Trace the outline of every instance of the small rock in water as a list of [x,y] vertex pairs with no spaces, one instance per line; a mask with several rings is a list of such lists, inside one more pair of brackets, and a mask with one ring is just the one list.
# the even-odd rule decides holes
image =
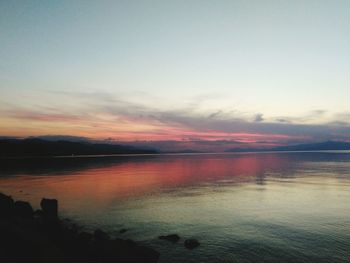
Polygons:
[[170,241],[170,242],[175,243],[179,241],[180,237],[176,234],[172,234],[164,236],[159,236],[159,239]]
[[193,249],[199,246],[200,244],[198,240],[194,239],[187,239],[186,241],[185,239],[184,246],[188,249]]
[[119,233],[125,233],[128,229],[123,228],[123,229],[120,230]]

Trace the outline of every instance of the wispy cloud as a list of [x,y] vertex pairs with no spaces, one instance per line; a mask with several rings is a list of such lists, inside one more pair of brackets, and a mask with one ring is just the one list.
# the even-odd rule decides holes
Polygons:
[[85,120],[82,116],[79,116],[74,114],[60,113],[61,112],[56,113],[52,112],[53,113],[47,113],[32,111],[19,110],[16,110],[9,112],[9,117],[26,121],[32,121],[53,122],[73,122]]
[[255,115],[254,121],[256,122],[260,122],[264,121],[263,114],[259,113]]
[[[0,109],[0,116],[8,122],[18,120],[25,136],[26,127],[36,125],[38,134],[42,133],[39,128],[49,123],[53,134],[60,134],[60,130],[67,132],[67,127],[73,127],[71,135],[104,138],[110,137],[116,140],[131,141],[156,141],[163,142],[175,141],[180,142],[188,147],[223,147],[228,145],[235,146],[242,143],[253,145],[260,145],[265,146],[332,139],[350,140],[350,126],[348,121],[350,113],[338,113],[331,116],[326,110],[317,110],[306,113],[302,116],[269,118],[262,113],[242,114],[232,109],[199,110],[190,103],[188,107],[175,107],[171,104],[167,109],[156,104],[131,102],[121,96],[117,96],[107,93],[95,92],[91,93],[83,92],[56,92],[55,96],[62,101],[74,98],[74,108],[70,105],[55,106],[42,104],[25,108],[8,105]],[[327,121],[320,122],[324,119],[327,115]],[[45,133],[49,131],[46,126]],[[5,130],[10,130],[10,126]],[[3,122],[3,126],[7,125]]]

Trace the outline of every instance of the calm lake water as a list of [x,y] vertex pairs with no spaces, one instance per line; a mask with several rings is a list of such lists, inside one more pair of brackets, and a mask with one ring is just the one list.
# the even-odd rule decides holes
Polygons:
[[[11,195],[15,198],[31,201],[37,208],[42,197],[58,198],[61,216],[70,218],[90,229],[98,227],[107,231],[112,235],[124,238],[130,238],[153,247],[162,254],[159,262],[350,262],[350,152],[319,152],[317,153],[265,153],[133,156],[113,157],[53,158],[0,160],[0,191]],[[158,235],[176,233],[182,237],[178,244],[173,244],[157,239]],[[183,243],[184,239],[193,237],[201,242],[201,246],[191,251],[184,248]],[[129,229],[123,234],[118,233],[121,228]]]

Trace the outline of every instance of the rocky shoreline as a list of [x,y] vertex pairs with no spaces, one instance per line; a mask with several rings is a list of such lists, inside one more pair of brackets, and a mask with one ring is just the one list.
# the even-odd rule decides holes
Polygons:
[[59,218],[58,213],[58,201],[54,199],[42,199],[40,205],[42,209],[34,211],[30,203],[23,201],[14,201],[10,196],[0,193],[0,245],[1,249],[0,258],[0,262],[9,263],[31,262],[42,263],[92,263],[99,262],[152,263],[158,262],[159,257],[159,253],[153,249],[138,244],[131,240],[126,240],[118,238],[111,238],[108,234],[103,231],[98,229],[91,233],[80,231],[76,225],[67,223]]

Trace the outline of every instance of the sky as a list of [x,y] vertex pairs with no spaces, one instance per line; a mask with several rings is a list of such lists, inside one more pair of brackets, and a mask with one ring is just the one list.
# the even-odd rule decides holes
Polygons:
[[0,136],[15,136],[68,135],[136,143],[147,142],[155,145],[186,149],[199,149],[218,151],[228,148],[263,147],[330,140],[350,141],[350,1],[312,1],[257,0],[179,1],[19,1],[1,0],[0,8]]

